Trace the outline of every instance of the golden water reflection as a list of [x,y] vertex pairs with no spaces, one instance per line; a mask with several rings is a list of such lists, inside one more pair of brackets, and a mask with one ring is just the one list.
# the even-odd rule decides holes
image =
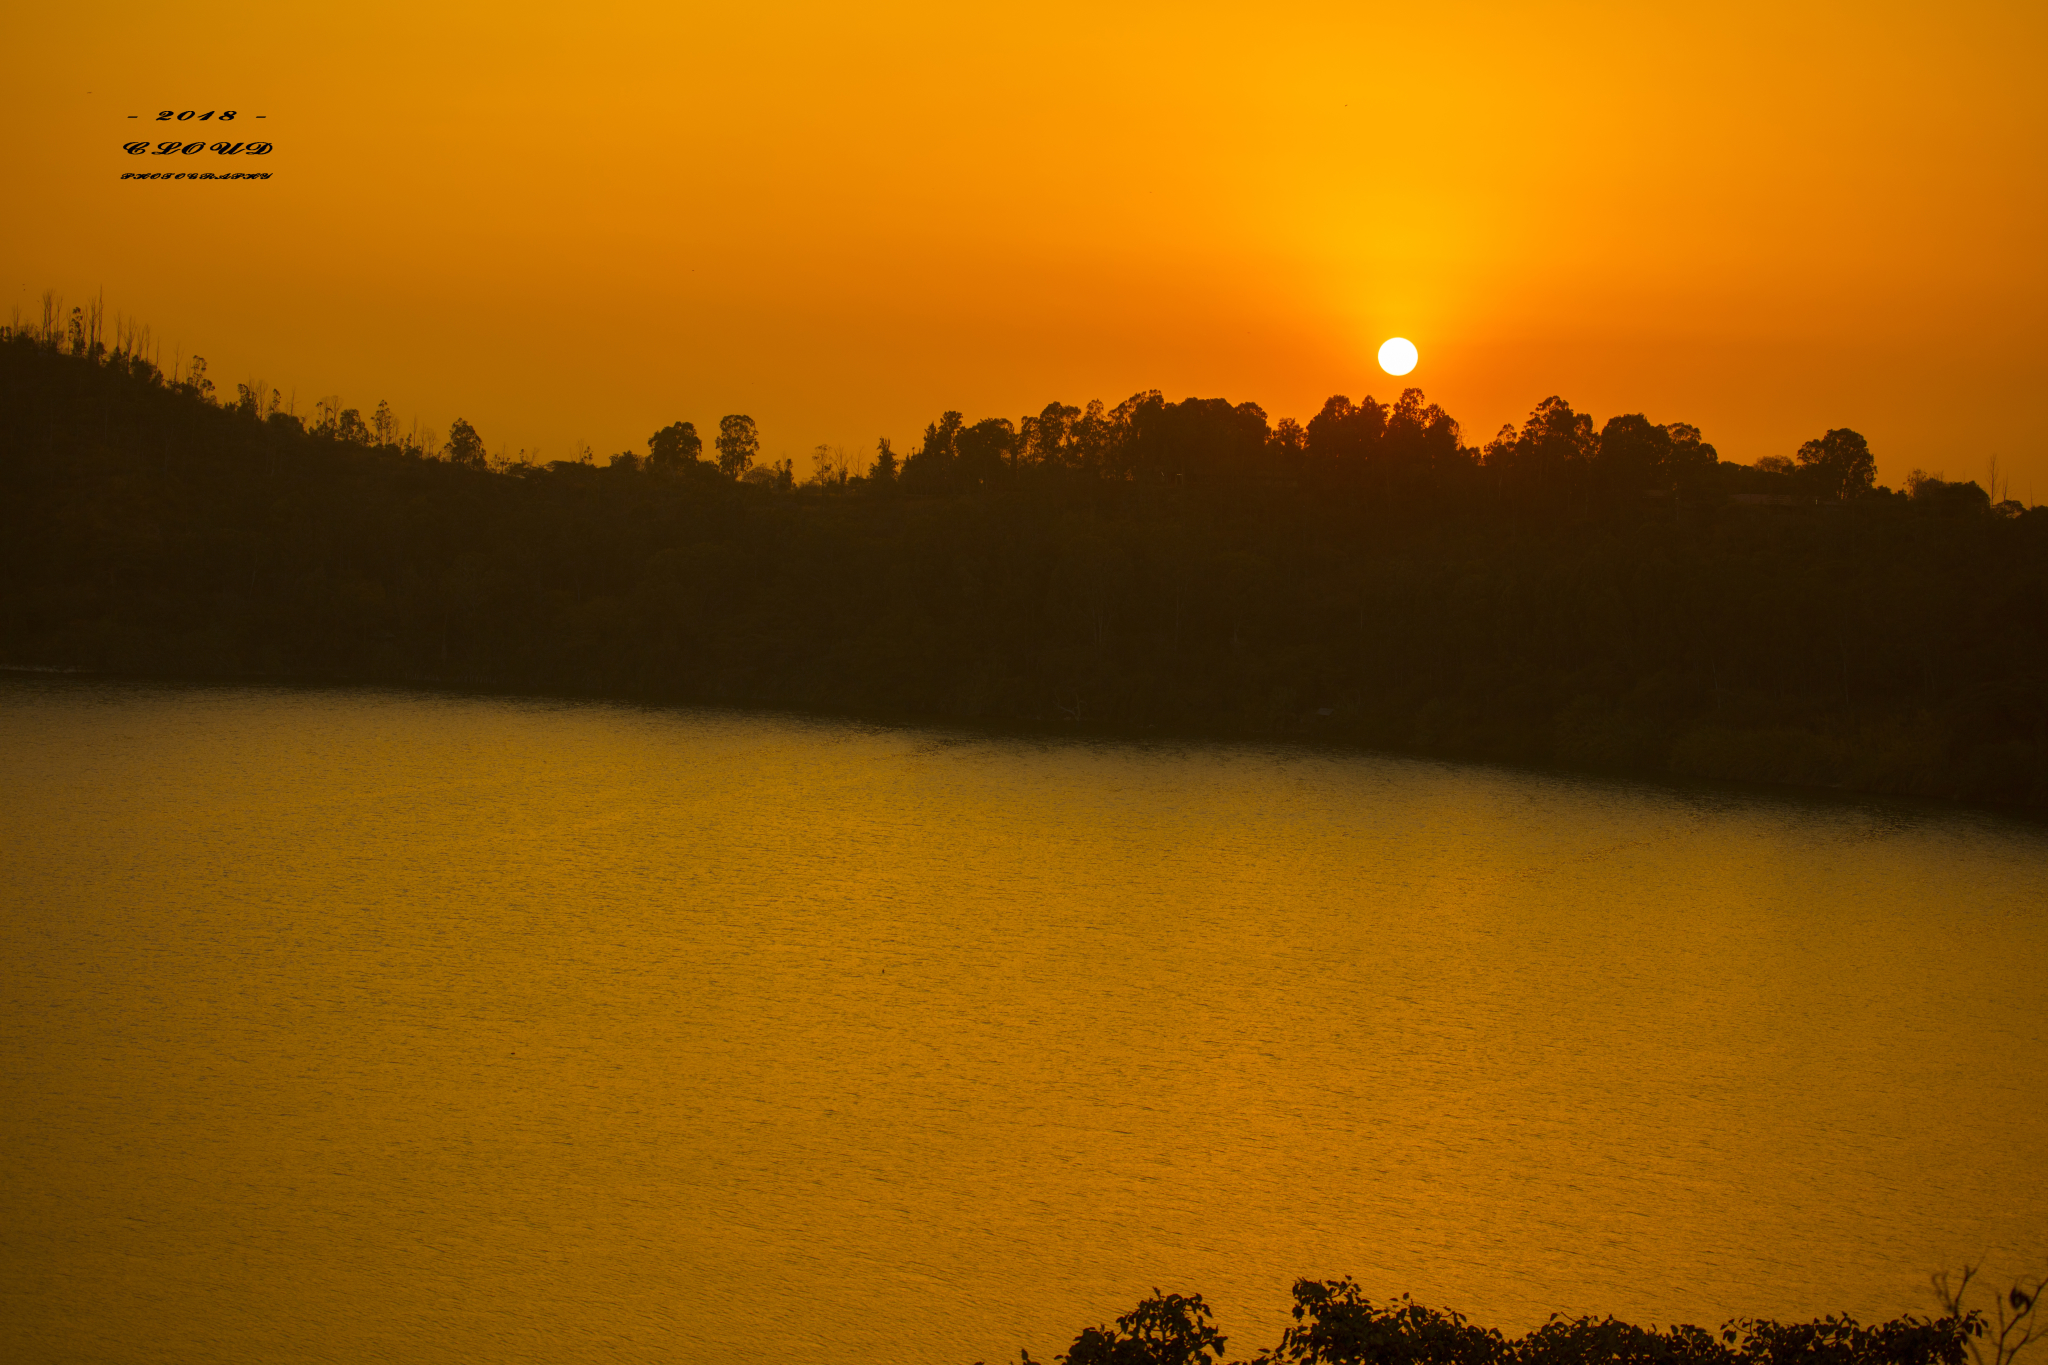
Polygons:
[[1685,789],[1287,748],[1040,741],[710,712],[410,694],[7,681],[0,689],[1,924],[0,1344],[9,1358],[135,1361],[991,1360],[1052,1354],[1156,1285],[1208,1294],[1238,1354],[1277,1339],[1291,1276],[1355,1274],[1377,1295],[1410,1291],[1514,1330],[1561,1309],[1666,1321],[1925,1309],[1924,1276],[1969,1257],[2020,1270],[2045,1256],[2048,839],[2033,825],[1923,806]]

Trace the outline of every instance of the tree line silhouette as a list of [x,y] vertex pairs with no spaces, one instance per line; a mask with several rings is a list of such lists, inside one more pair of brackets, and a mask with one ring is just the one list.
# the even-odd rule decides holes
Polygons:
[[[1506,426],[1482,449],[1464,445],[1457,422],[1413,387],[1391,404],[1334,395],[1305,427],[1288,418],[1274,424],[1257,404],[1193,398],[1171,403],[1157,390],[1142,392],[1109,409],[1098,399],[1081,408],[1055,402],[1018,423],[996,416],[971,423],[951,410],[926,427],[921,444],[901,460],[883,437],[864,474],[853,475],[843,453],[822,445],[814,454],[813,486],[928,494],[979,492],[1093,481],[1186,486],[1258,483],[1367,490],[1386,498],[1430,493],[1540,501],[1560,497],[1707,497],[1741,491],[1846,503],[1875,489],[1875,463],[1863,438],[1851,429],[1832,430],[1800,447],[1795,458],[1753,468],[1723,464],[1695,427],[1681,422],[1654,426],[1641,414],[1616,415],[1596,434],[1591,419],[1557,396],[1544,400],[1520,427]],[[757,470],[758,437],[751,417],[721,418],[715,460],[706,460],[693,423],[678,422],[649,437],[646,457],[628,451],[612,457],[612,467],[672,476],[717,474],[788,489],[794,484],[785,465]],[[2007,516],[2026,509],[2002,504]]]
[[764,462],[756,422],[732,413],[705,432],[679,419],[607,462],[494,455],[467,420],[438,437],[324,398],[305,419],[255,379],[219,399],[198,356],[167,372],[134,327],[103,339],[96,309],[0,330],[6,584],[0,587],[0,661],[196,677],[403,681],[1161,734],[1292,736],[1424,753],[2048,804],[2048,511],[1917,470],[1900,492],[1878,487],[1867,441],[1843,427],[1751,467],[1726,462],[1693,426],[1621,414],[1601,424],[1555,397],[1475,449],[1452,418],[1412,388],[1390,402],[1334,396],[1306,423],[1271,419],[1256,404],[1140,393],[1114,406],[1053,404],[1017,421],[942,413],[908,451],[819,448],[803,481],[788,459]]

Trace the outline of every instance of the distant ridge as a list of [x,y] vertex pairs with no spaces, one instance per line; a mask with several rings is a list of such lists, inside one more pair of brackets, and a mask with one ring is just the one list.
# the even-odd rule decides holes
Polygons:
[[945,415],[900,463],[885,444],[864,476],[825,455],[811,482],[750,466],[751,421],[727,418],[713,464],[687,422],[654,433],[647,453],[598,464],[492,462],[466,422],[439,452],[330,403],[311,426],[247,393],[223,407],[198,369],[174,382],[138,354],[46,328],[0,334],[0,477],[6,478],[0,659],[12,667],[194,678],[405,682],[959,720],[1104,733],[1292,737],[1410,752],[2048,806],[2048,509],[1992,502],[1979,486],[1916,475],[1912,495],[1874,488],[1860,436],[1837,429],[1769,468],[1725,465],[1691,428],[1616,417],[1601,433],[1557,398],[1480,451],[1463,445],[1454,421],[1411,391],[1392,407],[1334,399],[1307,427],[1270,426],[1255,405],[1140,395],[1115,409],[1053,407],[1020,425]]

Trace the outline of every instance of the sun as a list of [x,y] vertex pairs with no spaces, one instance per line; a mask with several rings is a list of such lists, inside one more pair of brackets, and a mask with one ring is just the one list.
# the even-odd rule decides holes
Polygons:
[[1378,363],[1387,374],[1395,376],[1405,376],[1415,368],[1419,358],[1417,349],[1413,343],[1402,337],[1393,337],[1384,342],[1378,350]]

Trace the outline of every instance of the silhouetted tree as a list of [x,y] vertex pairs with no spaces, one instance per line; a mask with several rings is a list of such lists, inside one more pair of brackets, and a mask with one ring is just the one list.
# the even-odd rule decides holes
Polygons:
[[793,461],[785,459],[746,470],[740,477],[741,482],[750,486],[776,492],[789,492],[794,486]]
[[1670,438],[1670,447],[1666,456],[1665,473],[1674,488],[1687,492],[1704,490],[1711,485],[1719,460],[1715,447],[1704,440],[1699,429],[1687,423],[1668,423],[1662,428]]
[[1108,467],[1117,439],[1117,429],[1100,398],[1086,404],[1081,416],[1070,423],[1065,457],[1069,466],[1087,475],[1100,477]]
[[658,431],[648,438],[649,449],[648,466],[653,471],[663,473],[677,473],[700,462],[703,443],[691,422],[677,422]]
[[1373,490],[1382,496],[1419,490],[1472,463],[1471,453],[1463,447],[1458,423],[1439,406],[1428,403],[1421,389],[1408,388],[1390,409],[1369,397],[1357,405],[1341,394],[1331,397],[1301,433],[1302,465],[1321,479]]
[[1306,430],[1293,418],[1282,418],[1275,424],[1269,442],[1269,464],[1276,469],[1295,474],[1300,473],[1307,448]]
[[477,431],[466,420],[458,418],[452,423],[444,454],[450,463],[468,468],[481,469],[487,467],[487,454],[485,445]]
[[1609,419],[1601,431],[1591,463],[1594,482],[1610,491],[1629,494],[1645,491],[1699,490],[1707,487],[1718,458],[1713,446],[1703,441],[1697,428],[1683,423],[1654,426],[1641,414],[1625,414]]
[[2011,1365],[2015,1357],[2048,1333],[2040,1311],[2044,1294],[2048,1294],[2048,1275],[2014,1280],[2006,1294],[1992,1296],[1994,1319],[1988,1323],[1981,1322],[1981,1310],[1966,1309],[1965,1302],[1979,1269],[1966,1263],[1954,1281],[1946,1271],[1935,1274],[1931,1284],[1948,1320],[1978,1323],[1978,1329],[1969,1336],[1968,1351],[1974,1365]]
[[876,459],[865,477],[869,484],[877,488],[894,488],[898,474],[898,462],[887,437],[882,437],[878,439]]
[[1917,505],[1947,513],[1986,512],[1992,507],[1988,493],[1974,481],[1946,481],[1939,475],[1930,475],[1916,468],[1909,473],[1905,481],[1908,497]]
[[1422,390],[1412,387],[1404,390],[1392,409],[1387,412],[1379,450],[1372,462],[1383,472],[1382,488],[1388,491],[1417,488],[1428,482],[1430,474],[1445,474],[1470,464],[1470,456],[1461,444],[1459,424],[1438,405],[1428,403]]
[[1312,467],[1326,473],[1350,475],[1361,471],[1385,430],[1387,410],[1370,397],[1355,406],[1346,395],[1335,395],[1326,400],[1319,412],[1308,422],[1305,433],[1307,455]]
[[1820,496],[1845,501],[1870,491],[1875,484],[1875,463],[1864,437],[1851,429],[1830,429],[1820,438],[1807,441],[1798,449],[1797,458],[1802,472]]
[[964,424],[962,413],[948,410],[936,423],[928,424],[920,447],[905,459],[902,474],[902,485],[907,492],[937,492],[949,490],[955,486],[956,443]]
[[1508,1344],[1498,1330],[1477,1328],[1456,1312],[1426,1308],[1404,1295],[1397,1303],[1374,1304],[1350,1278],[1334,1281],[1299,1280],[1294,1286],[1294,1325],[1285,1331],[1279,1346],[1259,1360],[1288,1365],[1491,1365],[1508,1357]]
[[[190,361],[186,386],[193,395],[209,402],[215,386],[211,380],[207,378],[207,362],[204,356],[195,355]],[[74,325],[78,325],[75,318]]]
[[986,489],[996,487],[1002,480],[1016,442],[1016,434],[1007,418],[987,418],[959,431],[955,439],[955,471],[961,486],[972,489]]
[[1224,1357],[1227,1339],[1214,1328],[1211,1312],[1200,1295],[1161,1294],[1155,1287],[1153,1295],[1116,1320],[1114,1327],[1085,1328],[1059,1360],[1066,1365],[1213,1365]]
[[1255,403],[1230,404],[1226,399],[1190,399],[1168,404],[1156,390],[1142,396],[1129,411],[1126,463],[1133,476],[1147,480],[1213,482],[1259,472],[1270,432],[1264,411]]
[[1082,416],[1081,409],[1054,401],[1046,405],[1037,416],[1024,418],[1019,431],[1020,458],[1032,464],[1045,467],[1060,467],[1067,464],[1073,423]]
[[1588,471],[1597,443],[1590,416],[1575,412],[1567,401],[1555,395],[1544,400],[1529,415],[1519,432],[1504,427],[1499,437],[1484,449],[1486,466],[1498,470],[1510,488],[1523,493],[1556,491],[1574,486]]
[[715,440],[718,468],[727,478],[738,479],[752,466],[759,451],[759,440],[755,422],[750,416],[734,414],[721,417],[719,435]]
[[1603,487],[1630,492],[1664,487],[1664,471],[1671,445],[1670,435],[1664,428],[1651,424],[1643,414],[1624,414],[1610,418],[1601,431],[1593,463],[1594,476]]

